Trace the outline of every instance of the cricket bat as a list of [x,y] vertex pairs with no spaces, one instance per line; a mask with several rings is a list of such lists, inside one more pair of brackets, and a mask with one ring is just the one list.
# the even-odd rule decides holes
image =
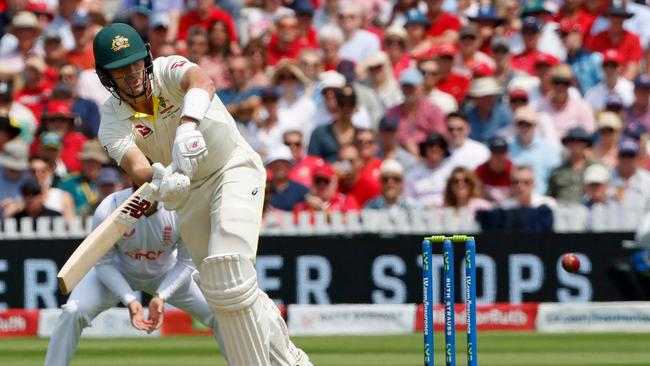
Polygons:
[[57,275],[58,284],[62,293],[69,294],[78,283],[90,270],[152,205],[154,192],[149,183],[144,183],[126,200],[87,236],[68,259]]

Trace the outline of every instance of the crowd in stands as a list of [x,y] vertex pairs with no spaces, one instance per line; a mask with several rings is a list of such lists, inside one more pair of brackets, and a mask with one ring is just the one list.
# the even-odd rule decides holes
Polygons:
[[[180,54],[205,69],[218,87],[217,93],[248,143],[260,153],[267,168],[266,215],[275,212],[309,213],[371,209],[420,209],[445,207],[470,210],[485,229],[511,228],[550,229],[556,205],[566,203],[650,209],[650,163],[647,138],[650,125],[650,6],[638,0],[339,0],[23,0],[0,2],[0,216],[21,217],[89,215],[105,195],[132,184],[108,157],[96,138],[103,104],[110,94],[100,83],[93,66],[93,38],[97,31],[110,22],[129,22],[150,45],[153,58]],[[146,126],[134,125],[134,132],[145,136],[153,132]]]

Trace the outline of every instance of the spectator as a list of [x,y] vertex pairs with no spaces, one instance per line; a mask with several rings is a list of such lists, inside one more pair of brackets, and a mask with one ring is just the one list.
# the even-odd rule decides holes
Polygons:
[[419,149],[418,145],[425,140],[428,135],[434,132],[445,133],[444,117],[441,109],[429,101],[423,90],[422,85],[424,80],[422,74],[416,69],[406,69],[400,76],[400,84],[402,93],[404,96],[404,102],[386,111],[386,118],[396,119],[399,121],[398,132],[400,144],[411,153],[417,155]]
[[320,54],[318,50],[313,48],[304,48],[298,55],[298,63],[301,70],[309,79],[312,84],[318,82],[319,75],[324,71],[321,62],[320,58]]
[[583,178],[584,184],[584,190],[585,194],[582,200],[583,203],[586,207],[591,208],[595,205],[601,204],[608,204],[614,202],[609,192],[609,184],[611,176],[610,169],[609,167],[599,164],[593,164],[585,169]]
[[88,204],[82,207],[79,213],[80,216],[84,217],[93,215],[96,210],[98,205],[108,196],[113,193],[122,190],[125,186],[123,176],[115,167],[103,167],[100,171],[95,183],[97,188],[98,198],[93,204]]
[[444,200],[444,206],[453,208],[456,212],[464,208],[468,209],[472,217],[480,210],[487,210],[491,209],[491,205],[487,200],[483,199],[478,182],[477,178],[473,172],[467,168],[459,166],[453,169],[447,180],[446,184]]
[[418,202],[409,197],[403,196],[403,187],[404,169],[398,161],[393,159],[389,159],[382,162],[380,169],[380,175],[379,179],[381,186],[381,194],[377,197],[367,202],[364,209],[392,209],[396,208],[403,209],[415,209],[419,208]]
[[383,117],[379,124],[379,148],[377,153],[377,157],[383,160],[393,159],[396,160],[408,171],[417,164],[417,157],[406,150],[399,144],[398,132],[399,120],[395,118],[388,117]]
[[270,81],[270,77],[266,71],[268,64],[268,58],[266,52],[266,46],[261,39],[254,39],[249,42],[244,49],[243,54],[249,61],[249,68],[251,76],[249,80],[252,86],[257,87],[265,87],[269,85]]
[[526,165],[533,169],[536,177],[536,184],[534,188],[536,193],[542,194],[547,192],[548,180],[552,170],[560,164],[560,151],[552,144],[537,135],[536,130],[538,123],[538,115],[531,107],[520,107],[515,114],[515,119],[516,135],[514,140],[510,145],[509,149],[512,160],[516,165]]
[[[220,8],[216,5],[214,0],[197,0],[195,9],[188,11],[181,16],[179,26],[178,38],[182,43],[187,37],[188,31],[193,25],[198,25],[207,31],[209,26],[216,20],[222,20],[226,25],[229,38],[234,42],[237,42],[237,36],[232,16]],[[182,44],[180,48],[184,48]]]
[[593,159],[598,161],[611,168],[616,167],[618,156],[619,156],[618,145],[623,127],[622,123],[618,115],[612,112],[602,112],[598,118],[597,126],[596,143],[593,149]]
[[556,31],[559,26],[553,20],[551,16],[557,9],[557,5],[545,0],[533,0],[524,2],[521,17],[524,18],[524,24],[526,18],[532,17],[537,20],[541,33],[536,46],[539,51],[552,55],[559,59],[565,59],[566,53]]
[[47,32],[49,33],[44,33],[42,37],[43,41],[44,55],[44,59],[48,67],[53,68],[58,70],[62,65],[66,63],[66,52],[67,52],[63,46],[61,36],[57,33]]
[[381,44],[377,36],[368,31],[361,28],[364,22],[364,16],[362,6],[355,2],[348,1],[340,3],[337,14],[338,24],[343,32],[344,36],[344,40],[338,53],[341,58],[350,60],[356,63],[360,63],[366,60],[381,50]]
[[466,14],[470,24],[476,24],[477,28],[477,32],[479,39],[479,49],[486,54],[490,55],[491,43],[494,36],[503,32],[502,26],[505,20],[505,19],[498,14],[498,10],[496,4],[481,4],[480,6],[474,7],[475,11],[468,10],[465,14]]
[[427,17],[431,25],[427,31],[427,38],[416,47],[412,52],[413,54],[417,55],[422,53],[434,46],[444,43],[455,43],[458,39],[458,32],[461,27],[461,21],[455,16],[453,14],[442,11],[442,6],[443,0],[426,0]]
[[278,102],[278,112],[279,124],[283,130],[296,129],[301,129],[305,135],[309,135],[315,127],[314,122],[316,110],[316,106],[311,97],[310,92],[311,84],[309,80],[302,72],[295,62],[286,60],[279,63],[276,67],[271,78],[271,85],[281,88],[282,93]]
[[17,139],[5,144],[4,148],[0,154],[0,208],[2,211],[2,217],[12,217],[21,209],[22,201],[20,193],[20,188],[29,176],[27,171],[28,167],[28,145],[24,142]]
[[57,15],[54,18],[48,25],[44,32],[51,32],[58,33],[61,37],[63,45],[66,51],[74,48],[75,42],[71,28],[71,20],[76,12],[80,2],[79,0],[59,0]]
[[521,32],[523,44],[523,51],[513,57],[511,62],[512,68],[525,72],[530,75],[534,75],[534,69],[537,58],[537,56],[540,52],[538,49],[539,40],[541,35],[542,26],[535,17],[530,16],[524,18],[522,21],[522,25]]
[[446,119],[447,129],[451,154],[450,163],[454,167],[459,166],[463,166],[473,170],[481,164],[488,160],[490,153],[487,147],[483,144],[469,138],[471,132],[471,128],[467,119],[461,113],[450,113]]
[[467,76],[457,72],[453,69],[454,62],[453,61],[457,51],[456,47],[451,43],[443,43],[434,48],[435,59],[438,63],[440,75],[440,80],[437,85],[440,90],[453,96],[459,105],[462,103],[470,88],[472,80]]
[[54,186],[56,182],[55,171],[56,166],[54,162],[40,157],[33,157],[29,159],[29,166],[31,175],[39,184],[43,200],[44,207],[48,209],[56,212],[63,216],[68,226],[70,226],[75,216],[75,211],[74,202],[70,194]]
[[[151,8],[145,5],[137,5],[133,6],[129,9],[128,20],[128,24],[132,26],[140,36],[144,42],[149,43],[148,32],[151,14],[152,14]],[[74,16],[73,21],[74,23]],[[74,34],[74,28],[73,31]]]
[[[316,125],[323,125],[332,121],[333,117],[337,115],[339,111],[336,95],[345,87],[346,83],[345,77],[336,71],[327,71],[320,74],[319,78],[320,82],[319,85],[320,91],[319,98],[315,98],[317,101]],[[368,128],[373,125],[368,112],[363,105],[358,105],[352,117],[352,123],[357,128]],[[354,91],[356,96],[359,97],[355,89]]]
[[[45,131],[57,133],[62,139],[61,159],[69,172],[76,172],[80,170],[80,163],[78,155],[80,152],[84,143],[87,139],[81,133],[74,131],[75,122],[78,117],[71,109],[68,103],[61,101],[53,101],[48,104],[46,113],[43,114],[42,125]],[[38,139],[32,144],[32,152],[38,151]]]
[[283,138],[284,145],[288,146],[291,151],[293,164],[288,174],[289,178],[290,179],[309,188],[312,188],[313,178],[313,174],[316,168],[324,164],[324,159],[314,156],[306,155],[305,146],[303,142],[303,137],[302,132],[295,130],[284,131]]
[[484,143],[494,136],[497,135],[498,131],[512,124],[512,114],[508,107],[501,102],[498,97],[501,93],[501,89],[497,81],[492,77],[484,77],[473,80],[469,95],[472,99],[473,104],[469,105],[465,108],[464,114],[469,122],[471,127],[470,138],[477,141]]
[[577,24],[580,28],[582,33],[581,37],[582,39],[585,35],[589,35],[593,24],[596,19],[595,15],[587,11],[583,6],[583,0],[568,0],[560,7],[559,11],[555,17],[556,20],[560,25],[561,30],[564,23],[572,23]]
[[186,43],[187,51],[187,57],[189,61],[199,64],[202,60],[204,58],[208,56],[209,48],[209,40],[207,31],[201,27],[197,25],[190,28],[187,33]]
[[32,155],[41,157],[50,164],[54,166],[54,176],[52,186],[57,186],[61,179],[67,175],[68,171],[64,163],[61,158],[62,142],[61,136],[54,132],[43,132],[38,138],[39,142],[38,150]]
[[628,107],[634,102],[634,84],[629,80],[621,76],[621,65],[622,59],[618,51],[614,49],[610,49],[603,52],[603,63],[602,67],[604,72],[605,77],[603,81],[588,90],[585,95],[585,99],[592,107],[596,111],[600,111],[604,109],[607,96],[615,94],[621,97],[624,107]]
[[36,55],[29,55],[25,61],[25,67],[21,75],[24,86],[19,91],[15,92],[14,98],[31,110],[31,111],[36,118],[40,118],[43,108],[47,102],[52,86],[52,80],[46,79],[45,74],[47,66],[42,58]]
[[583,177],[585,171],[590,162],[588,149],[592,143],[591,136],[583,129],[578,127],[569,130],[568,134],[562,139],[562,141],[568,153],[567,157],[560,166],[553,170],[550,176],[547,195],[553,197],[558,201],[575,203],[580,202],[584,195],[583,186],[584,186]]
[[440,108],[444,115],[458,111],[458,104],[453,96],[440,90],[437,86],[440,80],[440,72],[438,64],[435,59],[424,59],[418,62],[418,69],[423,76],[423,83],[422,85],[424,93],[432,103]]
[[566,18],[561,21],[559,29],[562,41],[567,50],[567,56],[566,63],[570,65],[576,78],[581,92],[584,93],[593,87],[601,81],[603,77],[600,65],[601,61],[599,54],[588,51],[584,46],[584,39],[585,33],[588,33],[581,23],[581,19],[572,19]]
[[356,96],[352,87],[346,86],[335,94],[339,111],[337,115],[333,116],[333,120],[330,124],[318,126],[313,132],[309,144],[308,154],[320,157],[329,162],[336,161],[339,148],[344,145],[350,144],[354,141],[355,128],[352,122],[352,117],[357,104],[356,100]]
[[[550,98],[554,92],[552,80],[552,72],[554,67],[561,64],[561,63],[558,59],[551,55],[543,53],[538,53],[534,63],[534,77],[538,79],[539,83],[532,88],[529,92],[530,104],[536,109],[545,98]],[[513,80],[510,86],[512,89],[515,85],[519,86],[520,78],[518,78]],[[570,87],[569,92],[571,96],[574,89]],[[579,93],[576,95],[580,96]]]
[[501,36],[494,36],[491,41],[491,47],[492,57],[494,58],[495,66],[495,71],[494,76],[498,82],[502,90],[506,90],[512,80],[517,77],[525,76],[526,74],[519,70],[514,69],[511,65],[512,61],[512,56],[510,46],[510,41],[508,38]]
[[418,45],[424,42],[427,36],[427,31],[431,25],[431,23],[425,14],[414,8],[408,11],[406,15],[404,27],[407,33],[407,49],[408,53],[416,57],[422,56],[420,55],[428,50],[423,48],[419,50]]
[[[623,28],[639,37],[641,46],[642,48],[647,50],[650,37],[650,33],[647,26],[650,22],[650,10],[648,7],[646,2],[639,0],[633,1],[625,0],[621,0],[621,3],[632,16],[626,19],[623,23]],[[608,16],[601,11],[599,16],[595,20],[591,29],[591,35],[597,34],[607,29],[610,25],[608,18]]]
[[324,0],[315,12],[313,21],[314,25],[317,29],[321,29],[332,24],[336,23],[336,18],[338,11],[339,0]]
[[288,174],[291,167],[292,155],[288,146],[277,146],[265,159],[265,166],[270,172],[272,177],[269,183],[271,196],[270,200],[270,204],[273,208],[285,211],[292,211],[295,205],[299,202],[304,201],[305,195],[309,193],[309,189],[301,184],[291,180]]
[[405,28],[398,26],[393,26],[386,29],[384,36],[383,44],[392,66],[393,75],[397,80],[401,72],[409,67],[411,63],[411,57],[406,48],[406,42],[407,34]]
[[282,132],[283,131],[279,123],[278,102],[281,94],[280,87],[269,87],[261,90],[261,106],[255,111],[254,120],[255,123],[249,123],[246,125],[240,125],[240,131],[244,129],[243,133],[251,146],[263,157],[272,152],[274,147],[281,144]]
[[555,209],[557,204],[553,198],[535,193],[534,187],[537,179],[534,173],[534,168],[527,166],[522,165],[513,167],[511,182],[511,191],[512,197],[502,202],[500,206],[507,209],[522,207],[537,208],[544,205],[551,209]]
[[596,52],[603,52],[609,49],[614,49],[618,50],[622,58],[622,75],[629,80],[634,80],[639,69],[639,62],[643,56],[643,52],[639,38],[636,34],[629,32],[623,28],[623,22],[627,19],[631,18],[633,14],[627,11],[625,4],[621,1],[611,1],[605,15],[610,24],[609,28],[595,35],[587,41],[587,48]]
[[367,111],[370,118],[370,122],[373,127],[378,126],[379,121],[384,114],[384,108],[382,105],[379,97],[372,88],[358,80],[356,76],[356,67],[352,61],[348,60],[341,60],[338,64],[336,70],[339,73],[344,76],[346,85],[351,86],[353,88],[358,101],[358,105]]
[[336,24],[328,24],[319,29],[318,37],[324,68],[326,71],[335,70],[338,64],[342,58],[339,55],[339,51],[345,39],[342,31]]
[[83,70],[88,69],[94,69],[94,64],[93,47],[92,42],[95,34],[92,28],[88,27],[91,25],[91,18],[86,14],[78,12],[71,18],[71,28],[73,36],[75,40],[75,46],[67,52],[66,59],[69,63],[75,65]]
[[381,192],[377,176],[374,176],[372,170],[364,167],[359,151],[355,145],[343,145],[338,152],[339,161],[333,166],[339,176],[338,188],[339,192],[347,195],[353,197],[361,208],[370,200],[378,196]]
[[477,26],[471,23],[461,28],[459,34],[460,38],[459,47],[459,52],[455,59],[455,66],[458,71],[466,74],[471,75],[473,69],[478,65],[483,64],[487,65],[490,69],[494,70],[496,66],[493,59],[489,56],[481,51],[480,52],[481,42],[479,38],[479,30]]
[[363,175],[368,175],[377,181],[379,178],[382,160],[377,157],[378,150],[378,139],[377,132],[372,129],[358,129],[355,134],[354,143],[359,153],[362,164],[360,173]]
[[312,224],[315,222],[315,212],[322,212],[326,215],[328,220],[331,212],[343,212],[358,211],[360,208],[354,197],[338,192],[338,180],[333,169],[329,164],[325,163],[314,171],[314,178],[311,193],[306,196],[304,201],[296,204],[293,211],[295,216],[296,221],[298,221],[299,215],[303,212],[309,212]]
[[305,47],[299,43],[299,22],[293,11],[290,10],[278,16],[276,20],[276,32],[272,34],[267,47],[267,54],[269,65],[273,66],[277,65],[280,61],[287,59],[296,61],[299,52]]
[[299,21],[299,32],[298,41],[303,46],[310,49],[318,49],[319,46],[317,38],[317,32],[313,25],[313,22],[315,10],[310,0],[299,0],[294,2],[293,7]]
[[59,188],[70,193],[74,199],[76,212],[79,213],[83,206],[95,204],[98,200],[98,190],[96,184],[97,179],[102,166],[108,163],[109,159],[106,153],[97,140],[89,140],[84,143],[81,152],[78,157],[81,162],[81,170],[77,173],[70,174],[60,182]]
[[6,144],[15,138],[20,134],[20,130],[18,122],[8,117],[9,116],[0,115],[0,152]]
[[637,158],[639,154],[639,145],[634,139],[625,139],[619,144],[618,153],[618,159],[611,182],[611,187],[615,199],[623,204],[627,209],[638,208],[646,213],[650,208],[650,173],[644,169],[638,167]]
[[98,132],[100,119],[99,108],[93,101],[79,96],[76,90],[76,86],[78,81],[79,71],[76,66],[69,64],[65,64],[59,70],[59,83],[55,84],[52,93],[51,99],[55,100],[66,101],[72,106],[72,112],[76,113],[80,119],[79,124],[75,125],[75,129],[83,134],[88,138],[96,138]]
[[634,102],[625,112],[625,125],[635,124],[639,124],[644,127],[646,131],[650,131],[650,74],[641,74],[636,78],[634,85]]
[[199,66],[208,71],[209,75],[215,83],[217,85],[224,88],[229,85],[229,81],[226,70],[226,65],[229,59],[232,55],[237,55],[241,54],[240,50],[237,44],[230,39],[227,32],[227,27],[222,20],[215,20],[209,25],[208,32],[208,54],[200,60]]
[[17,221],[17,229],[21,231],[21,222],[23,218],[29,218],[33,219],[33,230],[37,229],[36,219],[40,217],[56,217],[61,216],[61,213],[53,210],[45,206],[45,199],[41,188],[37,180],[30,177],[21,185],[20,189],[24,204],[22,209],[16,213],[14,217]]
[[495,136],[488,141],[488,146],[490,150],[490,157],[486,162],[478,166],[475,172],[480,184],[480,188],[485,198],[492,202],[501,202],[510,197],[511,173],[513,164],[509,158],[507,141],[502,136]]
[[366,75],[368,85],[376,92],[382,105],[385,109],[393,107],[403,102],[404,98],[396,80],[393,76],[392,69],[386,52],[379,52],[359,66],[362,75]]
[[414,199],[426,207],[441,207],[443,203],[445,184],[451,170],[450,164],[446,158],[450,156],[447,142],[441,134],[433,132],[429,135],[426,140],[419,144],[421,160],[418,164],[406,173],[405,178],[405,187],[404,194]]
[[240,129],[245,131],[245,136],[252,134],[250,123],[261,104],[260,95],[261,90],[251,85],[250,78],[251,77],[249,60],[243,56],[231,56],[227,62],[227,69],[230,82],[230,86],[217,91],[217,94],[226,107],[228,111],[239,125]]
[[31,110],[13,98],[13,90],[14,80],[7,76],[0,75],[0,115],[4,115],[14,120],[20,128],[20,135],[21,139],[27,142],[31,142],[33,138],[33,134],[36,128],[37,121]]
[[[552,119],[547,113],[541,112],[537,113],[538,123],[536,130],[536,132],[540,137],[561,149],[561,138],[558,136],[556,127]],[[520,88],[514,83],[512,88],[508,93],[508,102],[513,113],[516,113],[517,110],[523,107],[532,106],[529,102],[528,92],[522,88]],[[516,126],[512,125],[502,131],[503,135],[509,138],[514,137],[516,130]]]
[[557,132],[561,136],[566,135],[569,129],[576,127],[581,127],[591,134],[595,129],[594,115],[591,108],[581,97],[570,95],[569,89],[573,81],[573,74],[570,66],[562,64],[554,67],[551,72],[552,88],[552,94],[547,98],[542,99],[537,108],[537,112],[544,112],[550,115],[555,124]]
[[149,23],[149,27],[147,37],[149,40],[151,53],[154,59],[161,56],[160,51],[161,46],[169,44],[171,38],[167,38],[170,31],[171,20],[169,14],[163,13],[154,13]]
[[[25,61],[28,55],[42,55],[43,53],[37,40],[41,33],[39,26],[37,17],[31,11],[21,11],[14,15],[8,28],[9,32],[14,35],[17,41],[14,47],[10,48],[4,48],[0,54],[4,70],[13,73],[20,73],[25,67]],[[5,34],[4,40],[7,36]]]

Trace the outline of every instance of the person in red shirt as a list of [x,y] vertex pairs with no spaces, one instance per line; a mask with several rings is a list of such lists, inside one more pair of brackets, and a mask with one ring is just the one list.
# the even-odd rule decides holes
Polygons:
[[301,131],[295,130],[289,130],[283,133],[283,143],[288,146],[291,151],[293,159],[293,164],[288,174],[289,178],[290,179],[308,187],[311,188],[313,183],[313,177],[314,171],[321,166],[326,162],[321,158],[316,156],[310,156],[305,154],[305,146],[303,142],[303,135]]
[[491,152],[489,159],[484,163],[478,166],[475,172],[479,181],[484,198],[492,202],[501,202],[510,197],[511,173],[513,164],[509,158],[507,141],[502,136],[495,136],[488,141],[488,146]]
[[519,54],[512,57],[511,64],[513,69],[524,71],[530,75],[534,75],[534,69],[537,56],[539,52],[537,49],[537,44],[541,34],[542,26],[535,17],[530,16],[523,19],[521,32],[524,46],[524,50]]
[[460,19],[452,14],[442,11],[443,0],[426,0],[425,2],[427,6],[427,16],[431,24],[427,32],[427,38],[422,42],[413,50],[413,54],[418,55],[424,53],[433,46],[443,43],[456,43],[458,39],[458,33],[461,27]]
[[377,132],[372,129],[358,129],[355,134],[354,144],[357,147],[362,164],[360,174],[369,176],[378,181],[379,181],[380,171],[382,160],[377,157],[378,149],[378,143]]
[[[584,35],[589,35],[592,27],[596,19],[596,15],[589,12],[582,7],[583,3],[583,0],[565,0],[563,5],[553,19],[558,24],[565,20],[571,20],[579,23]],[[593,0],[590,2],[597,2],[597,0]]]
[[392,66],[393,75],[397,80],[402,71],[410,67],[411,63],[411,55],[407,52],[406,43],[407,34],[405,28],[398,26],[391,26],[384,32],[383,46],[385,51],[388,56]]
[[[78,116],[73,112],[69,103],[62,101],[52,101],[47,104],[47,107],[43,114],[42,121],[42,133],[47,132],[53,132],[59,135],[62,139],[62,143],[60,157],[66,167],[68,172],[76,172],[80,170],[81,164],[78,156],[87,138],[81,133],[73,130]],[[34,155],[40,151],[40,138],[35,138],[30,150]]]
[[298,19],[299,27],[299,31],[298,42],[301,48],[310,48],[317,49],[319,48],[318,39],[318,31],[313,26],[313,17],[315,9],[309,0],[300,0],[295,3],[293,9]]
[[354,197],[357,203],[362,207],[370,200],[378,196],[381,192],[381,189],[378,178],[373,176],[371,171],[367,169],[363,170],[363,162],[360,156],[359,151],[355,145],[345,145],[340,148],[338,153],[339,159],[334,167],[339,177],[338,192]]
[[299,52],[305,46],[300,44],[299,33],[299,23],[297,17],[292,13],[286,13],[278,18],[276,22],[276,27],[277,31],[271,35],[268,46],[267,52],[269,65],[274,66],[283,59],[289,59],[296,60]]
[[434,52],[439,68],[440,80],[437,85],[438,89],[453,96],[459,105],[466,96],[471,84],[471,78],[456,72],[453,70],[454,62],[454,58],[457,52],[456,47],[452,44],[442,44],[435,48]]
[[92,42],[94,38],[94,31],[89,27],[91,23],[90,17],[86,14],[77,13],[73,17],[71,23],[72,34],[75,40],[75,47],[66,53],[66,60],[70,63],[78,66],[80,70],[93,69],[94,67],[94,59]]
[[343,194],[338,191],[338,179],[333,169],[328,163],[324,163],[314,171],[313,182],[313,187],[310,194],[306,195],[305,201],[297,203],[294,207],[294,218],[297,223],[302,213],[306,211],[309,215],[311,224],[315,223],[315,212],[324,212],[329,222],[329,214],[334,211],[342,212],[359,211],[360,207],[354,196]]
[[32,55],[27,58],[25,62],[25,68],[22,74],[24,85],[22,89],[15,93],[14,99],[29,108],[36,118],[40,119],[41,113],[50,95],[52,87],[52,82],[46,78],[45,74],[47,67],[44,60],[40,56]]
[[228,35],[232,42],[237,42],[238,38],[237,36],[235,24],[230,14],[215,5],[215,0],[196,0],[196,8],[182,15],[179,23],[178,40],[180,41],[179,48],[184,49],[184,42],[186,38],[188,29],[194,25],[199,25],[207,31],[209,26],[216,20],[222,20],[226,26]]
[[639,37],[623,28],[623,24],[625,20],[633,16],[633,14],[627,11],[625,3],[621,2],[612,2],[607,10],[605,14],[610,24],[609,29],[599,33],[588,40],[586,44],[586,48],[595,52],[603,52],[609,49],[616,49],[621,54],[624,64],[622,75],[629,80],[634,80],[639,69],[639,64],[643,56],[643,52]]

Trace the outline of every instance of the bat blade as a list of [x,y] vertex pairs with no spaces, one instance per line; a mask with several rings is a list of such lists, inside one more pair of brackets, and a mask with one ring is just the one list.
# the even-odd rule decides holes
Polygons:
[[78,283],[90,270],[111,248],[133,224],[152,204],[153,189],[146,183],[140,187],[87,236],[68,259],[57,275],[58,284],[62,293],[69,294]]

